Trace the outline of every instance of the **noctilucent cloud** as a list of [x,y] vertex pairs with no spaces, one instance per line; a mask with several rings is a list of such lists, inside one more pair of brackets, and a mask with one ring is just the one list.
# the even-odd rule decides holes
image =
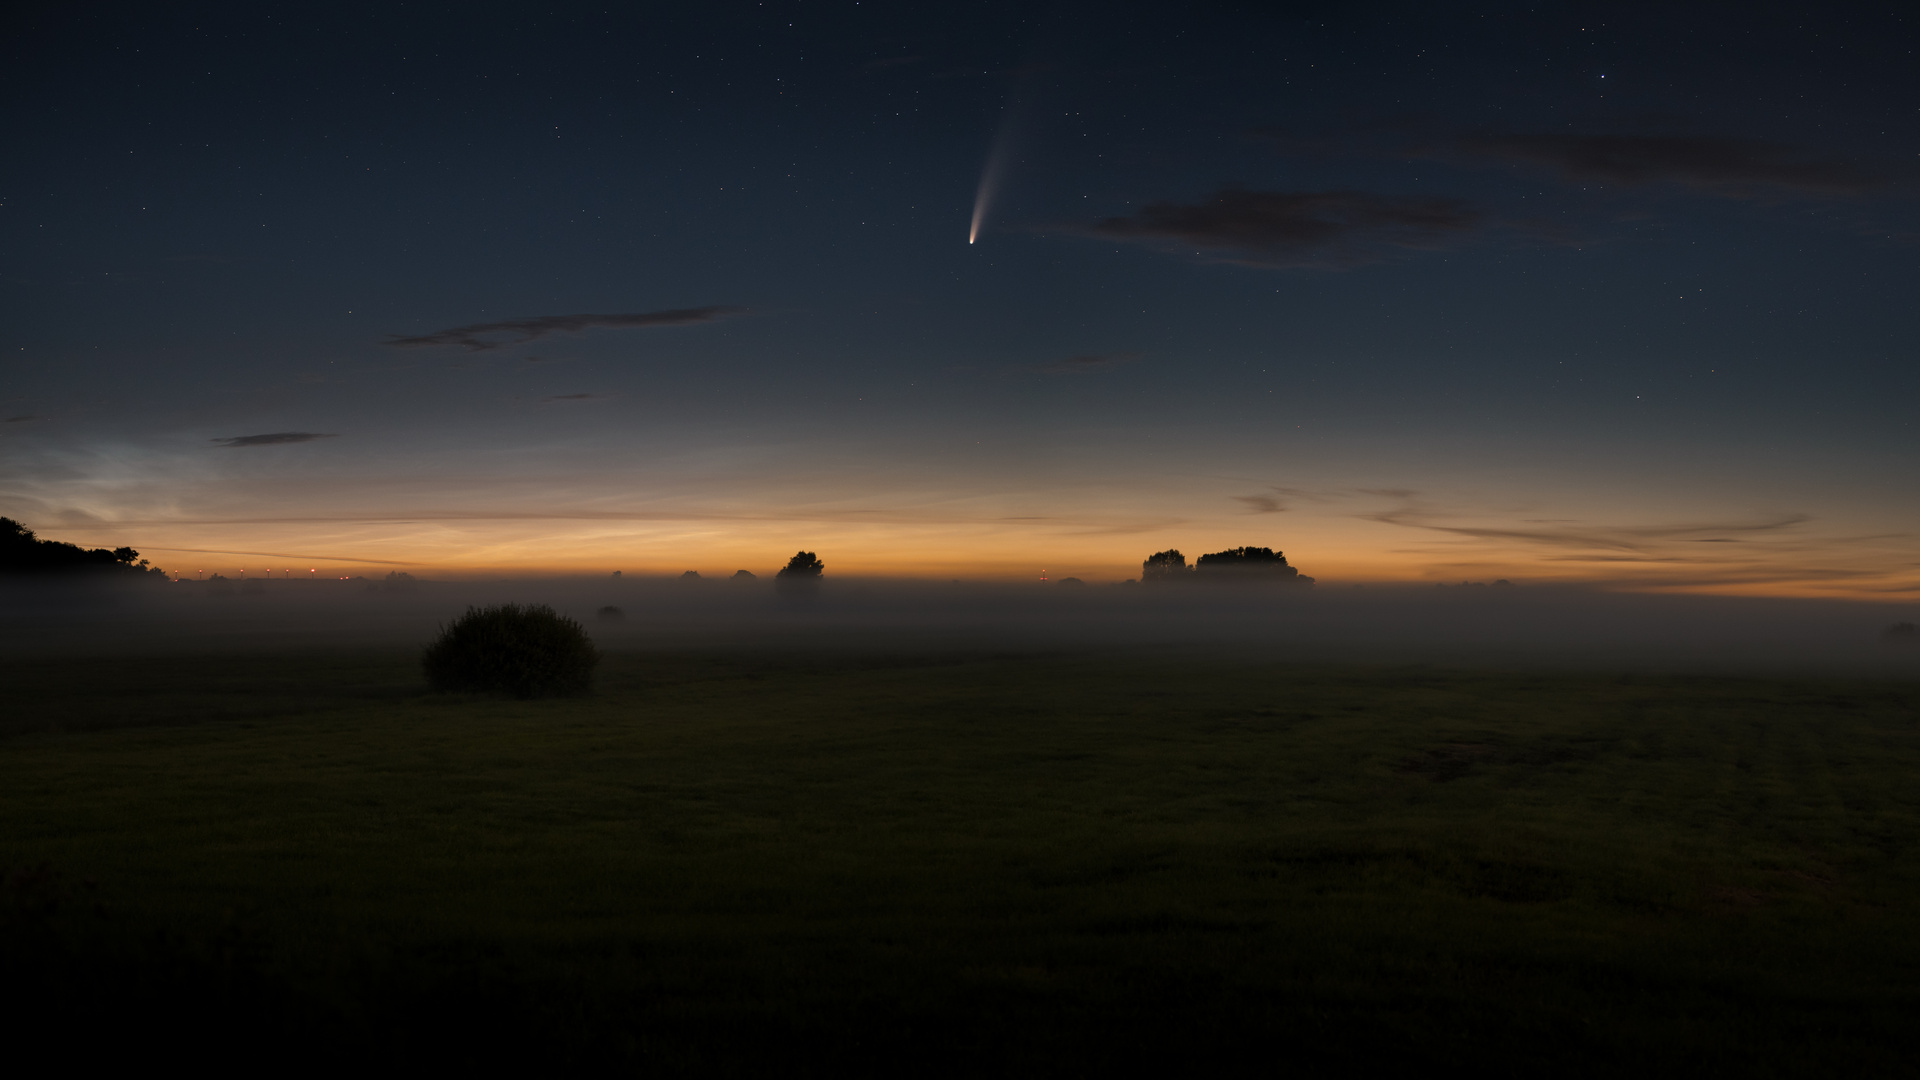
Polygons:
[[0,191],[0,510],[53,538],[137,548],[169,570],[310,566],[458,574],[771,570],[802,547],[842,574],[1125,579],[1154,550],[1273,546],[1323,582],[1484,579],[1888,598],[1920,595],[1920,402],[1915,24],[1903,8],[1568,5],[808,3],[689,5],[45,6],[6,38]]

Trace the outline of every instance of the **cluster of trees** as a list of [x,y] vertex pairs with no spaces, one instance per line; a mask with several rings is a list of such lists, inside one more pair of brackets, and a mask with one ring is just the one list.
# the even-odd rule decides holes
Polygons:
[[807,579],[819,579],[823,576],[824,565],[813,552],[799,551],[792,557],[784,568],[777,573],[776,578]]
[[151,566],[131,547],[112,549],[83,549],[71,543],[39,539],[34,532],[23,524],[10,518],[0,517],[0,573],[27,575],[63,575],[93,573],[164,578],[164,572]]
[[367,583],[366,591],[394,594],[410,594],[418,591],[419,583],[409,572],[389,572],[383,581]]
[[[794,556],[783,569],[776,573],[776,584],[789,585],[801,582],[818,582],[823,575],[824,565],[813,552],[800,551]],[[749,583],[757,580],[759,576],[748,570],[742,569],[735,572],[728,580],[735,583]],[[688,570],[681,575],[680,580],[689,582],[711,580],[703,578],[698,571]],[[615,571],[613,577],[621,577],[620,572]]]
[[824,565],[813,552],[799,551],[775,577],[775,587],[786,593],[805,593],[817,588],[823,576]]
[[1144,560],[1141,581],[1148,584],[1174,582],[1211,581],[1230,582],[1270,582],[1303,585],[1311,585],[1315,579],[1301,574],[1288,563],[1283,553],[1262,547],[1239,547],[1200,556],[1193,567],[1188,566],[1185,557],[1177,548],[1155,553]]

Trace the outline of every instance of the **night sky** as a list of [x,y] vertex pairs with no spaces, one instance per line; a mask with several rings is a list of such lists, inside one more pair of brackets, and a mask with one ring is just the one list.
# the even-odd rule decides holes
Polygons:
[[1913,15],[1900,5],[1757,6],[821,3],[658,5],[42,5],[6,31],[0,192],[0,510],[53,538],[138,549],[168,570],[439,574],[771,572],[799,547],[819,552],[832,575],[1126,579],[1149,552],[1271,545],[1324,584],[1501,579],[1885,598],[1920,596],[1920,303],[1920,82]]

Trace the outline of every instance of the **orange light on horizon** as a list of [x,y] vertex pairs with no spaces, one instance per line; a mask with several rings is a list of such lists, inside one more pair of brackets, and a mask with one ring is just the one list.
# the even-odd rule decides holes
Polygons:
[[[327,552],[329,560],[351,564],[362,552],[380,573],[404,567],[414,573],[461,579],[607,576],[606,566],[624,566],[625,577],[676,576],[691,565],[727,574],[744,567],[762,575],[774,572],[797,547],[821,551],[834,577],[1052,583],[1052,566],[1033,571],[1039,557],[1088,584],[1138,578],[1141,558],[1159,549],[1182,548],[1190,555],[1245,544],[1285,548],[1292,563],[1330,588],[1362,583],[1412,585],[1505,578],[1525,583],[1642,592],[1682,592],[1911,602],[1920,596],[1920,577],[1892,542],[1875,546],[1841,536],[1823,548],[1822,577],[1809,572],[1805,547],[1828,542],[1809,525],[1792,533],[1792,543],[1682,547],[1691,540],[1636,540],[1670,561],[1649,557],[1627,562],[1600,551],[1582,560],[1577,529],[1554,547],[1525,541],[1543,528],[1520,522],[1521,541],[1506,541],[1511,523],[1488,513],[1484,538],[1474,517],[1466,540],[1440,529],[1434,537],[1370,518],[1327,513],[1275,523],[1232,515],[1168,519],[1143,530],[1089,511],[1083,520],[982,517],[975,521],[956,511],[961,520],[800,517],[566,523],[542,518],[438,521],[425,525],[357,521],[319,532],[311,525],[197,524],[157,527],[155,543],[203,549]],[[196,581],[218,572],[198,569]]]

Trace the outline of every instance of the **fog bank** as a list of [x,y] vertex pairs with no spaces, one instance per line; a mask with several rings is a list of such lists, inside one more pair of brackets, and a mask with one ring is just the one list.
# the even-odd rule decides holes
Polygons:
[[1185,649],[1300,662],[1478,665],[1651,671],[1822,672],[1920,678],[1920,640],[1885,635],[1899,621],[1920,621],[1915,605],[1618,593],[1525,586],[1279,587],[1004,585],[829,578],[813,596],[785,596],[769,581],[579,578],[399,583],[283,580],[219,585],[189,582],[118,587],[103,583],[10,582],[0,586],[0,656],[205,654],[417,648],[468,606],[502,602],[543,603],[580,620],[605,650],[938,652],[955,650],[1037,652],[1121,647]]

